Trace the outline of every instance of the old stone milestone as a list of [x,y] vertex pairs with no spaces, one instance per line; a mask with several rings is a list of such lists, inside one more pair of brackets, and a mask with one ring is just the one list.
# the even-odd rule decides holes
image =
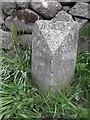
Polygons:
[[78,30],[79,30],[77,22],[63,21],[59,21],[55,22],[51,21],[47,21],[39,20],[41,21],[37,21],[34,27],[33,31],[32,50],[32,78],[35,83],[39,84],[40,87],[42,91],[48,91],[51,87],[52,92],[55,92],[59,85],[63,86],[63,85],[65,86],[72,81],[74,74],[76,59],[77,46],[78,34]]

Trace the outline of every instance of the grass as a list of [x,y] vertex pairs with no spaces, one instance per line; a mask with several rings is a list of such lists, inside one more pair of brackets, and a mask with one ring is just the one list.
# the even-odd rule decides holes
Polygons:
[[50,119],[54,120],[60,118],[66,118],[71,119],[69,118],[74,118],[77,120],[80,118],[87,118],[88,116],[88,102],[90,83],[90,53],[86,52],[78,52],[75,72],[75,76],[71,85],[70,85],[66,88],[64,90],[58,91],[56,95],[52,95],[50,91],[45,95],[45,94],[40,93],[40,92],[37,87],[32,84],[31,79],[31,65],[30,67],[31,59],[31,50],[28,46],[28,49],[24,51],[22,55],[20,53],[21,50],[19,42],[15,42],[18,38],[17,33],[17,31],[12,25],[11,30],[13,38],[15,55],[16,56],[12,57],[7,53],[6,53],[2,50],[0,51],[1,59],[1,69],[0,73],[2,77],[1,76],[0,85],[0,102],[1,100],[0,107],[0,115],[4,118],[27,118],[31,119],[35,118]]
[[80,36],[85,37],[88,39],[90,39],[90,23],[85,23],[87,24],[84,24],[80,32]]

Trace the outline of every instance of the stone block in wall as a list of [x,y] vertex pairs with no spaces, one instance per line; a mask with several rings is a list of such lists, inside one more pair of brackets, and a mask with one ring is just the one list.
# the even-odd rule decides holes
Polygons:
[[16,3],[14,2],[2,2],[2,9],[4,13],[4,14],[9,15],[14,11],[16,10]]
[[16,0],[2,0],[2,2],[10,2],[8,3],[12,2],[16,2]]
[[52,21],[48,21],[38,20],[35,24],[32,37],[33,37],[32,42],[32,70],[31,68],[32,74],[32,80],[39,85],[41,90],[45,92],[49,90],[51,87],[51,91],[54,92],[56,92],[58,88],[59,89],[63,88],[71,82],[72,82],[74,75],[75,66],[76,60],[77,47],[78,39],[79,28],[78,27],[78,23],[73,21],[74,22],[68,21],[58,21],[54,22]]
[[2,24],[3,20],[2,19],[2,15],[0,13],[0,27]]
[[[3,49],[10,51],[13,51],[14,47],[13,45],[13,41],[11,32],[8,32],[1,30],[1,36],[2,34],[1,39],[2,44],[1,44]],[[31,48],[32,42],[32,35],[28,34],[23,34],[19,36],[19,40],[20,44],[25,51],[25,47],[26,49],[29,45]]]
[[20,2],[17,0],[17,7],[20,8],[29,8],[30,3],[29,0],[25,1],[27,0],[22,0],[24,1]]
[[81,2],[77,2],[69,11],[70,14],[74,16],[81,17],[85,18],[90,19],[90,11],[89,7],[90,9],[90,4]]
[[13,45],[11,33],[9,32],[8,32],[1,30],[2,36],[1,38],[2,42],[2,48],[8,50],[12,50],[13,49]]
[[1,17],[0,24],[1,29],[6,30],[4,31],[8,31],[6,27],[5,26],[5,21],[4,20],[6,19],[6,15],[2,13],[0,16]]
[[9,17],[7,17],[5,21],[5,25],[9,30],[11,25],[12,23],[16,28],[20,29],[23,33],[32,33],[33,26],[36,20],[41,19],[39,15],[29,9],[25,9],[23,10],[17,10],[17,11],[12,13]]
[[28,45],[30,48],[32,45],[32,35],[30,34],[23,34],[19,36],[20,38],[20,43],[23,49],[27,49]]
[[62,7],[60,3],[56,1],[50,1],[52,2],[48,1],[36,2],[34,1],[36,0],[32,0],[32,2],[30,4],[31,8],[39,14],[44,18],[46,19],[50,19],[54,17],[58,12],[59,11],[60,11]]
[[[72,5],[76,2],[80,1],[83,2],[90,2],[90,0],[54,0],[57,1],[63,4],[64,5],[68,5],[66,4],[71,5]],[[48,0],[51,1],[53,0]]]
[[63,8],[62,9],[67,12],[68,10],[69,12],[70,8],[69,6],[63,6]]

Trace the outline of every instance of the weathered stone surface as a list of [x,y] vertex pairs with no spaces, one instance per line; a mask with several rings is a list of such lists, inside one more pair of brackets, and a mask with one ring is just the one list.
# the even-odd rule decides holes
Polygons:
[[11,34],[12,33],[8,32],[2,30],[2,48],[9,50],[13,49],[13,44]]
[[[76,0],[47,0],[46,1],[57,1],[61,3],[64,2],[64,3],[75,2],[79,2]],[[79,0],[79,1],[84,2],[89,2],[90,0]],[[40,2],[45,1],[46,0],[44,0],[34,0],[36,2]],[[19,1],[20,0],[18,0],[18,1]]]
[[8,29],[10,29],[11,24],[12,22],[15,26],[16,27],[22,31],[23,32],[27,33],[31,33],[33,28],[33,26],[36,20],[40,19],[39,15],[38,15],[34,12],[29,9],[24,9],[26,10],[18,10],[15,12],[10,15],[12,16],[7,17],[6,21],[5,19],[5,24]]
[[63,6],[63,10],[65,11],[69,11],[70,9],[70,7],[68,6]]
[[29,4],[30,4],[27,0],[27,2],[24,0],[24,2],[17,2],[17,6],[20,8],[29,8]]
[[83,19],[75,17],[74,18],[79,24],[79,28],[81,29],[85,23],[89,22],[88,21],[87,19]]
[[2,10],[3,10],[5,14],[10,15],[14,10],[15,12],[16,7],[16,3],[14,2],[2,2]]
[[2,2],[10,2],[8,3],[12,2],[16,2],[16,0],[2,0]]
[[2,24],[3,20],[2,19],[2,15],[0,13],[0,27]]
[[13,2],[18,2],[16,3],[21,2],[30,2],[32,0],[2,0],[2,2],[10,2],[8,3]]
[[8,31],[5,25],[5,21],[4,20],[6,19],[6,15],[4,14],[2,14],[2,23],[1,27],[4,31]]
[[[78,33],[79,31],[77,22],[65,21],[55,21],[57,22],[38,20],[35,25],[33,31],[32,50],[32,80],[37,83],[38,83],[42,91],[48,91],[51,86],[51,88],[52,92],[56,92],[56,89],[61,89],[61,87],[62,86],[65,86],[73,80],[74,73],[76,60],[77,44],[78,37]],[[58,85],[62,85],[60,86]]]
[[32,9],[33,9],[44,18],[46,19],[50,19],[54,17],[58,12],[59,11],[60,11],[62,7],[61,4],[56,1],[51,1],[53,2],[47,1],[39,2],[35,2],[35,0],[32,0],[31,4],[30,5]]
[[58,14],[51,20],[54,21],[72,21],[73,22],[74,21],[71,15],[70,15],[65,11],[61,10],[63,11],[58,12]]
[[83,2],[89,2],[90,0],[77,0],[79,1],[75,0],[55,0],[60,2],[64,4],[62,5],[64,5],[71,3],[80,1]]
[[2,29],[2,26],[0,24],[0,29]]
[[76,16],[82,17],[90,19],[90,8],[89,10],[90,6],[88,3],[78,2],[75,4],[76,5],[72,7],[69,12],[71,15]]
[[2,20],[3,22],[2,15],[2,6],[0,1],[0,28],[1,30]]
[[[7,50],[13,50],[13,42],[11,32],[8,32],[1,30],[2,35],[1,39],[2,37],[2,48],[6,49]],[[28,46],[32,47],[31,46],[32,42],[32,35],[27,34],[25,35],[23,34],[19,36],[19,39],[20,43],[22,46],[24,48]]]
[[28,34],[24,34],[20,35],[20,41],[21,45],[26,47],[29,46],[31,47],[32,45],[32,35]]

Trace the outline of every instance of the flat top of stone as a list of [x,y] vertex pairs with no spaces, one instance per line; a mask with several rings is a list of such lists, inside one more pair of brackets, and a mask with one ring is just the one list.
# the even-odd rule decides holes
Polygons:
[[58,14],[56,14],[56,16],[51,20],[54,21],[72,21],[73,22],[74,21],[71,15],[66,12],[67,11],[61,10],[63,11],[58,12]]
[[39,31],[40,29],[42,36],[43,34],[44,39],[47,43],[49,47],[51,52],[53,53],[51,54],[55,54],[55,52],[61,44],[65,39],[65,37],[69,34],[71,30],[74,26],[75,24],[75,26],[79,24],[77,22],[73,22],[67,21],[69,22],[65,21],[58,21],[54,22],[45,20],[37,20],[36,22],[36,26],[37,24]]

